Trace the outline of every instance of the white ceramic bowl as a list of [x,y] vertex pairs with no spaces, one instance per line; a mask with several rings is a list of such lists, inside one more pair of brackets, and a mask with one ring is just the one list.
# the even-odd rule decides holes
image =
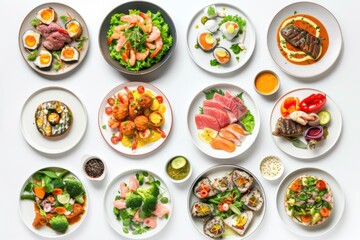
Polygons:
[[[188,180],[190,177],[192,173],[192,167],[190,162],[185,156],[177,155],[179,156],[175,156],[171,158],[167,161],[166,162],[164,168],[166,175],[171,182],[178,183],[182,183]],[[189,174],[184,178],[180,180],[177,180],[170,177],[167,172],[167,168],[168,164],[170,164],[172,160],[176,158],[177,157],[181,157],[185,158],[187,162],[190,166]]]
[[[268,155],[270,156],[265,156],[260,163],[259,169],[260,168],[261,175],[267,180],[276,180],[280,178],[283,175],[284,171],[284,166],[280,158],[276,156],[272,155]],[[276,161],[277,161],[279,165],[277,166],[276,162],[271,162],[270,162],[268,167],[271,168],[280,167],[280,168],[277,173],[273,176],[270,176],[265,174],[262,169],[262,165],[266,163],[266,161],[268,161],[273,158]]]
[[[261,71],[255,76],[254,81],[254,87],[257,93],[259,93],[261,95],[267,96],[272,95],[277,92],[280,86],[280,80],[278,75],[274,72],[270,70],[265,70]],[[260,74],[262,74],[263,73],[269,73],[275,76],[276,79],[278,83],[277,84],[277,85],[272,92],[268,93],[265,93],[258,90],[256,86],[256,80]]]
[[[105,162],[102,157],[91,155],[85,155],[82,160],[82,169],[83,173],[87,179],[94,181],[100,181],[104,179],[107,173],[107,167]],[[95,177],[91,177],[86,173],[85,168],[86,163],[92,159],[99,159],[104,165],[104,170],[102,174],[98,177],[94,178]]]

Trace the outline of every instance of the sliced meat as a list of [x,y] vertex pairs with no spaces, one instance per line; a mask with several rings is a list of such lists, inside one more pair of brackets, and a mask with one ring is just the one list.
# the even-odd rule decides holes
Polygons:
[[275,128],[275,129],[272,134],[276,136],[280,136],[291,137],[301,135],[305,129],[305,127],[298,123],[290,119],[288,119],[280,117],[277,121]]
[[149,227],[152,228],[156,228],[157,224],[157,217],[149,217],[144,219],[144,224]]
[[125,182],[121,182],[120,185],[120,196],[121,198],[125,198],[127,193],[129,192],[129,188],[126,186]]
[[238,120],[240,117],[241,113],[236,103],[231,99],[221,95],[217,93],[215,93],[213,97],[213,100],[217,102],[223,106],[225,108],[231,111],[235,116]]
[[59,50],[64,46],[64,43],[60,41],[46,41],[46,39],[43,43],[43,46],[50,51],[54,51]]
[[51,22],[49,25],[43,24],[37,26],[36,28],[44,37],[45,38],[49,36],[50,34],[50,33],[61,30],[62,29],[61,26],[54,22]]
[[234,123],[238,121],[238,120],[234,114],[229,110],[225,108],[219,103],[213,100],[204,100],[203,103],[203,107],[209,107],[218,109],[223,111],[228,115],[230,122],[230,123]]
[[127,208],[126,207],[125,199],[121,199],[119,200],[115,200],[113,203],[115,208],[119,209],[119,210]]
[[317,59],[320,53],[321,45],[321,40],[307,31],[292,24],[289,24],[289,25],[282,29],[280,30],[281,34],[287,42],[296,47],[301,49],[304,53],[310,56],[314,59]]
[[58,32],[52,32],[49,36],[44,39],[47,41],[60,41],[66,43],[71,43],[72,40],[70,36],[67,34],[60,32],[56,31]]
[[220,150],[223,150],[227,152],[234,152],[236,150],[236,146],[235,143],[227,139],[223,138],[218,135],[217,134],[216,138],[211,141],[210,144],[212,148]]
[[238,108],[239,114],[239,118],[237,119],[241,120],[245,114],[246,114],[248,110],[246,106],[245,106],[243,102],[239,97],[232,95],[232,93],[231,92],[227,90],[225,93],[225,97],[230,99],[234,101]]
[[221,128],[226,126],[230,124],[230,120],[227,114],[223,111],[215,108],[207,107],[203,107],[203,113],[206,115],[214,117],[218,122]]
[[157,203],[155,209],[152,213],[153,214],[158,217],[161,218],[170,212],[169,208],[165,205],[161,203]]
[[198,129],[204,129],[205,127],[210,128],[214,130],[219,131],[220,130],[220,126],[216,118],[213,117],[208,115],[202,114],[196,114],[195,117],[195,122]]
[[238,139],[236,135],[229,131],[224,128],[219,131],[219,136],[225,139],[232,141],[236,146],[240,146],[242,142]]
[[141,223],[144,221],[141,217],[140,219],[139,212],[140,214],[140,209],[135,212],[137,213],[135,213],[133,218],[131,219],[134,221]]
[[261,192],[257,188],[253,188],[250,192],[244,195],[241,199],[247,207],[251,210],[255,211],[259,211],[260,210],[262,206],[264,201]]
[[139,187],[139,183],[135,176],[131,176],[129,179],[129,190],[133,192],[135,192],[138,187]]

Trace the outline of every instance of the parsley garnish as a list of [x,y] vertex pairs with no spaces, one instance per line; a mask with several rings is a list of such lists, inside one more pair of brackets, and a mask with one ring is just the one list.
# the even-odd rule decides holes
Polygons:
[[40,20],[39,20],[35,18],[33,19],[31,19],[30,24],[32,26],[35,28],[39,25],[41,24]]
[[210,65],[213,66],[220,66],[221,65],[216,59],[212,59],[211,61],[210,59]]
[[242,50],[239,46],[238,44],[232,44],[230,48],[234,53],[235,54],[239,54]]
[[34,61],[36,59],[38,51],[36,50],[35,50],[31,52],[30,53],[27,57],[28,60],[30,61]]
[[210,90],[202,92],[204,93],[207,100],[209,100],[213,99],[214,94],[217,93],[223,96],[226,94],[220,89],[211,88]]

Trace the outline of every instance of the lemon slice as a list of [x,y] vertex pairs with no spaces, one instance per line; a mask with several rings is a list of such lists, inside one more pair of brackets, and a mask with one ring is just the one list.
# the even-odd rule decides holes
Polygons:
[[226,57],[226,55],[227,55],[225,50],[221,49],[217,49],[216,51],[216,55],[220,57]]
[[206,128],[204,128],[202,134],[200,131],[198,134],[200,139],[206,143],[210,143],[217,135],[219,133],[215,130],[208,128],[204,127]]
[[231,34],[233,34],[235,31],[235,27],[231,24],[229,24],[227,28],[227,32]]
[[183,157],[178,157],[174,158],[171,162],[171,167],[174,169],[179,169],[185,166],[186,164],[186,159]]
[[70,200],[70,195],[67,193],[63,193],[65,194],[61,194],[57,196],[57,199],[59,203],[63,204],[67,204]]
[[211,34],[207,34],[205,38],[206,43],[211,44],[215,43],[214,42],[214,38]]

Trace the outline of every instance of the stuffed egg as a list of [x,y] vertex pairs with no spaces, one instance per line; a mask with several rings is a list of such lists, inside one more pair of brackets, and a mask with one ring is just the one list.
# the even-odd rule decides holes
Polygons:
[[37,49],[41,42],[41,37],[40,33],[37,32],[33,30],[28,30],[24,33],[23,38],[23,44],[25,48],[32,50]]
[[36,58],[34,62],[35,65],[40,68],[46,68],[50,66],[51,66],[52,60],[52,55],[49,51],[45,50],[41,50],[37,57]]
[[230,52],[226,49],[222,47],[216,47],[213,52],[213,54],[216,60],[221,64],[225,64],[229,62],[231,58],[231,56]]
[[217,41],[213,34],[210,32],[204,31],[206,32],[201,32],[198,36],[198,44],[201,49],[205,51],[210,51],[216,47],[217,43]]
[[65,28],[67,31],[70,37],[74,39],[78,39],[81,36],[82,32],[82,27],[80,23],[78,21],[74,20],[70,20],[65,24]]
[[238,24],[237,23],[230,21],[228,21],[226,22],[220,26],[220,30],[227,40],[230,41],[234,38],[236,37],[239,32],[240,29]]
[[209,6],[204,9],[204,14],[205,12],[206,17],[211,18],[209,19],[217,17],[217,10],[215,6],[216,5],[211,5]]
[[79,53],[77,49],[74,47],[69,46],[65,46],[62,50],[61,52],[61,56],[60,57],[63,61],[68,62],[74,61],[78,61],[79,57]]
[[42,22],[43,23],[48,25],[49,24],[54,21],[56,21],[57,15],[56,17],[56,12],[51,8],[46,8],[39,10],[36,14],[36,18]]

